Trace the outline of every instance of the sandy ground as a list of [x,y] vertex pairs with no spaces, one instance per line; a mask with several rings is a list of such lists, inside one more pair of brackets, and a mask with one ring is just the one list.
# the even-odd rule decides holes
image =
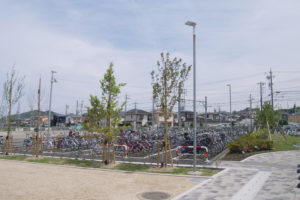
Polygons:
[[188,180],[191,178],[183,177],[165,176],[129,173],[123,172],[101,171],[97,169],[84,169],[71,167],[29,163],[5,160],[0,160],[0,200],[21,200],[25,199],[36,200],[97,200],[132,200],[139,199],[138,195],[144,192],[148,192],[159,191],[167,193],[174,197],[196,185]]

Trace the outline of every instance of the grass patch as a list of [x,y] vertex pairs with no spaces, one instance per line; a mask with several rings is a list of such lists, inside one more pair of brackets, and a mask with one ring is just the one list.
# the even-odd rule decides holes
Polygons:
[[15,160],[22,161],[26,160],[27,157],[25,156],[5,156],[1,155],[0,158],[0,159]]
[[298,136],[292,136],[276,134],[272,134],[273,148],[270,150],[265,150],[257,151],[249,153],[244,154],[240,153],[229,153],[222,159],[225,160],[233,160],[238,161],[253,155],[264,153],[280,151],[296,150],[300,150],[300,148],[299,147],[295,147],[292,145],[299,144],[300,144],[300,137]]
[[[167,171],[166,172],[164,168],[157,168],[150,171],[148,172],[159,173],[169,174],[180,175],[190,175],[189,173],[193,171],[193,169],[191,168],[183,168],[180,167],[176,168],[169,168],[171,169]],[[201,172],[201,176],[214,176],[212,175],[216,174],[222,170],[208,169],[201,169],[203,168],[195,170],[198,172]]]
[[274,146],[273,150],[276,151],[294,150],[299,150],[300,148],[295,147],[292,145],[299,144],[300,144],[300,137],[296,136],[284,136],[277,134],[272,134],[272,138]]
[[[160,173],[165,174],[184,175],[189,175],[189,171],[190,172],[194,170],[191,168],[186,168],[178,167],[170,168],[172,167],[164,168],[152,167],[148,165],[130,164],[118,164],[114,169],[122,170],[127,171],[141,172]],[[221,171],[222,170],[206,169],[197,169],[198,172],[201,172],[201,176],[212,176],[217,173]]]
[[95,161],[81,160],[66,159],[60,158],[55,158],[47,157],[39,158],[24,156],[0,156],[0,159],[14,160],[31,162],[36,163],[43,163],[61,165],[69,165],[81,167],[93,167],[93,168],[98,166],[99,168],[99,163]]
[[145,172],[151,167],[147,165],[130,164],[129,164],[120,164],[116,166],[115,169],[127,171],[136,171]]
[[[81,167],[96,168],[101,168],[105,169],[118,170],[136,172],[146,172],[157,173],[168,174],[185,175],[189,175],[189,172],[193,171],[192,170],[192,168],[186,168],[176,167],[172,168],[170,167],[166,168],[162,168],[154,167],[148,165],[130,164],[120,164],[113,166],[100,166],[100,163],[96,161],[84,160],[79,160],[60,158],[43,157],[38,158],[25,156],[6,156],[0,155],[0,159],[14,160],[31,162],[36,163],[43,163],[61,165],[68,165]],[[206,169],[197,169],[197,171],[201,172],[201,176],[211,176],[221,171],[222,170]]]
[[216,174],[222,170],[205,169],[200,169],[201,173],[202,171],[202,176],[212,176]]

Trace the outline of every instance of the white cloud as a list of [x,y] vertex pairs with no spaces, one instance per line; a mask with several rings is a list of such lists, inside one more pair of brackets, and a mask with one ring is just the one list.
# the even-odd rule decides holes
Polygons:
[[[300,64],[298,53],[300,49],[300,28],[298,24],[300,16],[300,6],[298,1],[232,1],[224,2],[186,1],[153,2],[149,3],[134,1],[130,3],[120,1],[118,5],[108,2],[101,4],[93,3],[93,7],[89,3],[78,5],[60,1],[44,7],[42,2],[34,6],[29,3],[5,3],[1,2],[0,27],[5,27],[0,30],[0,67],[0,77],[3,81],[3,75],[15,61],[16,66],[27,78],[27,85],[37,85],[37,80],[41,76],[48,92],[49,88],[50,70],[56,70],[58,82],[54,87],[53,109],[63,113],[65,104],[70,104],[74,113],[76,100],[83,100],[87,103],[88,95],[99,93],[99,81],[112,60],[115,65],[115,71],[119,81],[128,83],[122,94],[129,93],[132,102],[137,101],[146,108],[151,109],[151,86],[150,71],[156,68],[156,62],[161,51],[168,51],[173,55],[180,57],[188,64],[192,64],[192,33],[191,28],[184,25],[185,20],[193,20],[197,22],[197,97],[202,100],[206,94],[210,102],[228,103],[226,83],[232,83],[233,96],[236,101],[245,101],[239,105],[236,105],[236,109],[246,106],[249,93],[253,93],[256,98],[258,94],[257,82],[266,81],[264,73],[271,67],[276,71],[298,71]],[[297,78],[297,74],[279,74],[275,72],[275,88],[277,89],[300,85],[299,81],[289,82],[284,81]],[[186,84],[188,91],[188,98],[192,97],[192,75]],[[28,109],[25,100],[23,111]],[[43,108],[47,109],[47,101]],[[256,76],[252,75],[257,73],[262,73]]]

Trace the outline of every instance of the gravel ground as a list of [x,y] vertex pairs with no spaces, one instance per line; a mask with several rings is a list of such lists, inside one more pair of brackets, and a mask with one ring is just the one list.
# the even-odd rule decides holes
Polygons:
[[188,177],[182,177],[142,174],[111,171],[103,171],[95,169],[85,169],[73,167],[42,164],[29,163],[5,160],[0,160],[0,199],[11,200],[60,200],[107,200],[130,200],[141,199],[137,196],[144,192],[151,192],[158,191],[165,192],[171,195],[171,198],[183,193],[198,183],[190,182]]

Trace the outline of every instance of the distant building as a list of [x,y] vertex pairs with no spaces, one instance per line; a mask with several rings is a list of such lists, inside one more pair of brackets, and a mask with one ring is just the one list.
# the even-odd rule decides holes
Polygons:
[[208,112],[206,116],[207,120],[210,121],[220,121],[220,113],[216,112]]
[[300,123],[300,113],[298,112],[299,113],[289,114],[288,117],[288,122],[291,123],[291,122],[294,123]]
[[137,127],[142,126],[148,125],[148,118],[150,114],[149,112],[139,109],[133,109],[126,112],[127,113],[123,112],[121,114],[122,117],[123,115],[123,124],[131,124],[129,125],[134,126],[135,122]]
[[[187,127],[185,128],[191,127],[193,126],[194,118],[194,113],[195,112],[191,111],[184,110],[180,112],[181,121],[182,125],[182,127]],[[203,117],[198,115],[197,116],[197,127],[200,126],[200,122],[203,122]]]
[[[159,109],[158,111],[157,109],[154,113],[154,117],[155,125],[158,127],[164,127],[164,116],[163,112]],[[169,118],[167,119],[168,127],[173,127],[174,125],[174,117],[173,112],[169,112]]]
[[56,113],[54,113],[53,116],[53,118],[51,122],[51,126],[57,126],[61,127],[65,125],[67,116],[65,115],[60,114]]
[[73,113],[69,114],[65,117],[65,124],[70,124],[68,125],[74,124],[78,124],[82,122],[83,122],[83,118],[81,116],[73,114]]

